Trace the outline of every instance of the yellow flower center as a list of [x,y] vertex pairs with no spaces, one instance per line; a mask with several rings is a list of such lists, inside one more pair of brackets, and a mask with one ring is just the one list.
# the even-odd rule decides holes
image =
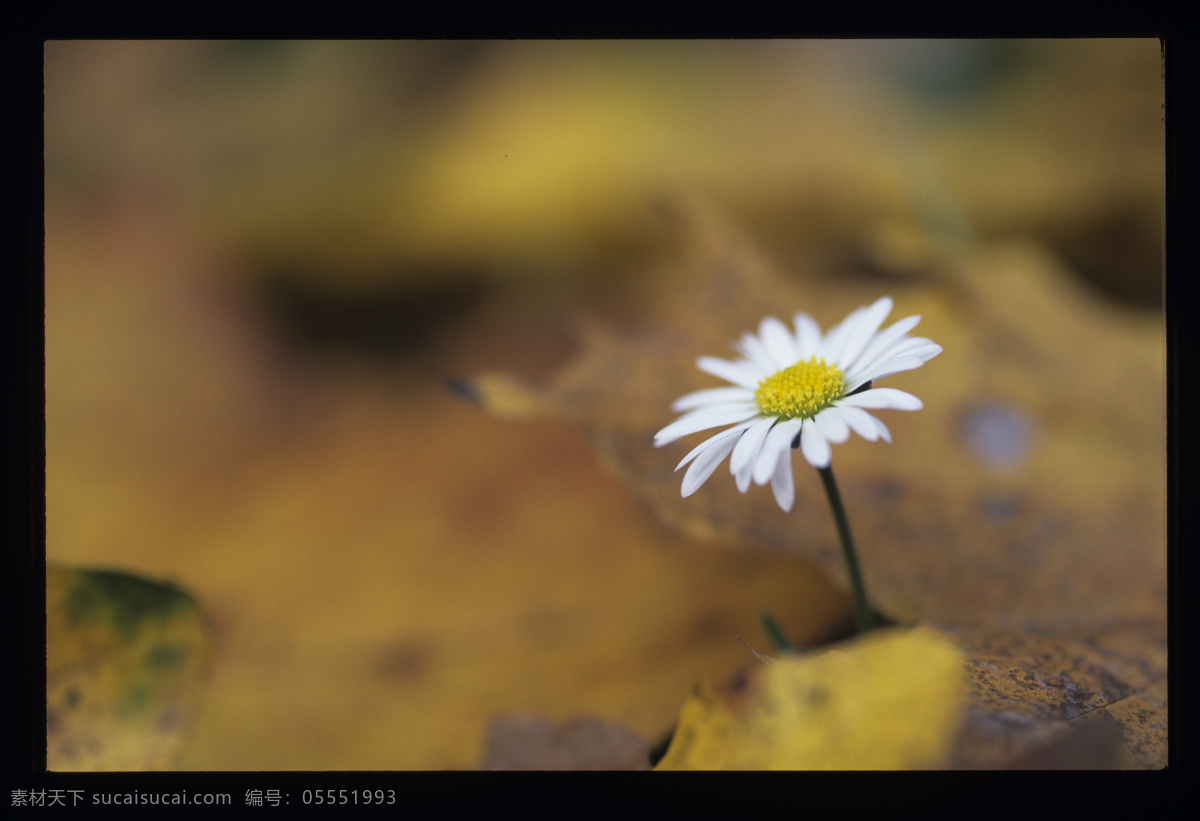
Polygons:
[[845,374],[835,365],[827,364],[824,359],[814,356],[807,361],[803,361],[777,372],[761,381],[754,393],[756,402],[764,415],[782,419],[811,418],[842,396],[845,386]]

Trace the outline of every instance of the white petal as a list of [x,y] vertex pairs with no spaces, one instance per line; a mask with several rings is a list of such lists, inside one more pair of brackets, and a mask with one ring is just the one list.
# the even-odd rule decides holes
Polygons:
[[754,390],[762,377],[751,367],[749,362],[732,362],[715,357],[705,356],[697,359],[697,366],[701,370],[747,389]]
[[906,348],[902,353],[907,356],[912,356],[920,358],[924,361],[928,361],[942,352],[942,347],[928,340],[922,339],[913,339],[912,343],[918,343]]
[[691,411],[655,434],[655,446],[663,446],[683,436],[710,428],[744,421],[757,415],[757,407],[751,403],[734,403],[701,408]]
[[740,474],[734,474],[735,483],[738,490],[743,494],[747,492],[750,486],[751,475],[749,471],[744,471]]
[[943,348],[941,346],[931,342],[929,345],[917,351],[913,351],[913,355],[919,356],[927,361],[939,355],[943,352]]
[[771,482],[773,492],[776,500],[781,509],[786,512],[790,511],[794,502],[794,486],[790,450],[783,454],[777,463]]
[[839,400],[839,404],[863,408],[906,410],[920,410],[923,406],[921,400],[912,394],[892,388],[874,388]]
[[897,342],[892,351],[893,354],[906,354],[911,353],[912,349],[922,346],[935,344],[931,340],[921,337],[906,337]]
[[681,490],[682,497],[687,497],[693,494],[711,475],[736,444],[736,438],[730,437],[717,442],[699,455],[689,468],[682,481]]
[[698,391],[684,395],[678,399],[671,405],[671,409],[676,412],[681,412],[698,408],[707,405],[713,405],[726,404],[740,401],[753,402],[753,392],[741,387],[721,387]]
[[798,418],[778,423],[770,431],[764,443],[754,464],[753,479],[756,485],[764,485],[772,476],[780,458],[785,458],[790,451],[791,443],[802,428],[802,422]]
[[811,356],[818,354],[822,344],[822,335],[819,327],[812,317],[803,313],[797,313],[795,317],[797,351],[799,360],[807,361]]
[[844,395],[852,394],[865,384],[867,380],[859,379],[851,380],[847,378]]
[[836,355],[842,350],[849,333],[857,319],[859,314],[864,309],[857,309],[841,323],[830,330],[824,339],[818,354],[822,356],[831,364],[841,364]]
[[[896,341],[885,350],[872,358],[860,357],[860,362],[847,372],[847,381],[864,381],[872,373],[888,372],[893,373],[900,372],[889,367],[892,359],[918,357],[922,364],[941,352],[941,347],[924,338],[904,338]],[[902,368],[907,370],[912,368]]]
[[844,443],[849,437],[850,432],[847,422],[840,417],[841,409],[835,406],[821,411],[813,420],[814,424],[821,433],[823,437],[833,444]]
[[759,337],[776,364],[776,370],[781,370],[797,363],[797,352],[794,338],[783,323],[774,317],[767,317],[762,320],[759,327]]
[[857,358],[857,362],[847,362],[845,371],[848,378],[852,377],[857,378],[855,371],[871,366],[877,362],[891,355],[891,348],[910,330],[919,322],[921,316],[910,316],[897,322],[873,338]]
[[739,344],[735,344],[735,348],[763,372],[763,377],[768,376],[778,370],[773,358],[761,340],[755,335],[751,333],[744,333]]
[[731,436],[740,436],[753,421],[740,423],[705,440],[698,445],[684,457],[674,470],[677,471],[694,459],[700,454],[715,443]]
[[913,356],[901,356],[888,359],[872,368],[858,375],[859,382],[876,381],[901,372],[914,369],[922,366],[926,360]]
[[872,363],[863,363],[866,367],[883,362],[892,357],[907,356],[912,356],[928,352],[926,359],[931,358],[941,352],[941,347],[927,339],[916,337],[906,337],[897,341],[886,351],[881,355],[876,357]]
[[879,433],[879,437],[889,444],[892,444],[892,440],[890,432],[884,423],[880,420],[872,416],[871,419],[875,425]]
[[869,441],[874,441],[879,438],[878,420],[860,408],[839,404],[839,409],[842,420],[856,433],[861,437]]
[[730,459],[730,470],[737,479],[739,487],[748,486],[754,462],[770,430],[777,421],[773,418],[762,418],[754,421],[739,441],[734,449]]
[[828,467],[831,461],[831,450],[829,444],[816,426],[811,423],[806,424],[801,437],[801,449],[807,461],[816,468],[823,468]]
[[835,362],[839,363],[844,370],[849,368],[870,341],[892,308],[892,299],[885,296],[861,312],[852,324],[847,320],[848,327],[840,350],[831,350]]

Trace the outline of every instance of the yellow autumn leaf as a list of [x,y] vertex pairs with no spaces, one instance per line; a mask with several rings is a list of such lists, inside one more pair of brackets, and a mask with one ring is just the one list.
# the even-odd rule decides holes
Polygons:
[[662,769],[810,769],[839,770],[935,768],[945,760],[958,725],[962,691],[962,657],[955,645],[935,631],[918,628],[878,631],[819,654],[780,658],[773,664],[754,667],[725,688],[703,687],[684,704],[672,743],[657,768]]
[[50,770],[65,771],[157,770],[169,767],[179,752],[194,715],[200,677],[208,652],[207,632],[194,599],[176,587],[114,571],[80,570],[50,565],[47,569],[47,761]]

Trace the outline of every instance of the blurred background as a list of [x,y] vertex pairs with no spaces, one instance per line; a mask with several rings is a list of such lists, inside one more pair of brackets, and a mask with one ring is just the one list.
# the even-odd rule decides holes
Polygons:
[[[212,660],[191,737],[175,765],[184,769],[454,769],[480,766],[492,722],[505,715],[601,716],[651,740],[665,733],[697,680],[721,678],[750,658],[736,636],[762,647],[757,610],[769,606],[803,644],[844,633],[850,610],[841,589],[798,555],[728,550],[672,529],[604,468],[582,433],[564,424],[497,420],[446,389],[446,378],[499,369],[535,382],[550,377],[578,352],[574,321],[581,312],[626,329],[647,321],[652,273],[679,255],[662,203],[698,198],[784,271],[889,290],[968,277],[953,263],[981,248],[1033,248],[1033,272],[1131,330],[1150,391],[1160,382],[1164,152],[1160,45],[1155,39],[1030,41],[48,42],[45,48],[47,560],[70,565],[115,568],[177,583],[199,600],[212,631]],[[1021,477],[1027,416],[983,414],[964,435],[982,455],[971,470]],[[1161,501],[1162,397],[1149,396],[1131,458],[1152,510]],[[1058,338],[1060,356],[1090,343]]]

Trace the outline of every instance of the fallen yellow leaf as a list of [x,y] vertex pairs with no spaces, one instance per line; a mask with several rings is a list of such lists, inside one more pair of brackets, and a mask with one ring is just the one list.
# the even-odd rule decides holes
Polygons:
[[775,664],[753,667],[725,688],[703,688],[684,703],[677,731],[658,769],[832,769],[845,770],[934,768],[945,760],[956,732],[962,695],[963,658],[953,643],[935,631],[918,628],[877,631],[817,655],[779,658]]

